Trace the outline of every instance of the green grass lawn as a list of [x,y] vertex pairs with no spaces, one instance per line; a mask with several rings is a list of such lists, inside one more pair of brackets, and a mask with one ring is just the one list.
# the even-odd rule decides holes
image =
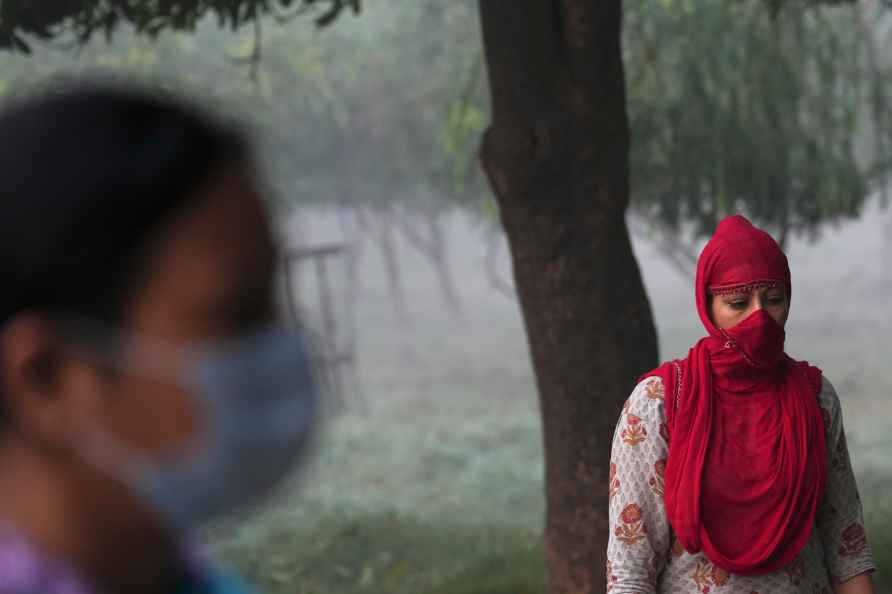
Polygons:
[[541,485],[542,468],[538,418],[529,393],[512,402],[443,393],[438,400],[405,400],[398,396],[376,404],[365,415],[349,414],[332,421],[323,437],[310,468],[261,511],[214,528],[209,536],[219,556],[238,567],[268,594],[346,594],[364,592],[428,594],[533,594],[543,590],[544,571],[541,538],[543,499]]
[[327,516],[298,526],[283,525],[269,530],[257,542],[243,542],[225,547],[222,554],[236,564],[268,594],[320,594],[327,593],[352,594],[376,592],[398,594],[535,594],[543,591],[544,571],[540,541],[536,532],[519,529],[455,524],[444,518],[428,521],[392,513]]

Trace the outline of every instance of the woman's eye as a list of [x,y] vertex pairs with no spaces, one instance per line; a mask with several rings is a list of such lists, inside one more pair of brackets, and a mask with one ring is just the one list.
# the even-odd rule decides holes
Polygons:
[[743,310],[746,306],[746,302],[744,301],[736,301],[729,303],[729,305],[732,309],[738,310]]

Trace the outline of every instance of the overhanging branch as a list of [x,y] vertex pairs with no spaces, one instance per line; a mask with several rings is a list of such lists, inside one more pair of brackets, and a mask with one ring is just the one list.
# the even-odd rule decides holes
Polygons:
[[127,24],[140,34],[155,36],[165,30],[192,32],[203,17],[214,14],[220,26],[235,30],[250,23],[255,19],[270,16],[280,19],[290,9],[295,10],[290,14],[301,14],[303,9],[312,10],[317,26],[323,27],[332,23],[345,12],[360,13],[361,0],[215,0],[174,0],[163,2],[153,2],[149,0],[86,0],[63,2],[36,2],[32,0],[4,0],[0,5],[0,48],[28,52],[34,39],[45,40],[72,35],[82,44],[88,43],[97,32],[110,38],[119,25]]

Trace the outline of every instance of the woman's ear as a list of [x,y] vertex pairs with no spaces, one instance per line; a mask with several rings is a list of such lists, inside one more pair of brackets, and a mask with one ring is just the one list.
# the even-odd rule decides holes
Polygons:
[[0,396],[3,400],[3,421],[6,429],[37,443],[54,448],[65,447],[73,438],[75,425],[73,421],[79,412],[79,390],[73,390],[66,372],[67,358],[62,343],[55,333],[49,320],[44,315],[25,313],[16,316],[0,329]]

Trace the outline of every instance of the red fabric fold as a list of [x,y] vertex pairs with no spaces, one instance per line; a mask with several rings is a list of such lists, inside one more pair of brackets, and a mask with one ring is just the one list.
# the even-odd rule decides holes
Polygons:
[[791,289],[788,261],[774,240],[739,215],[723,221],[699,258],[696,283],[697,308],[708,334],[691,349],[686,359],[665,364],[647,375],[660,376],[664,380],[670,440],[666,474],[665,502],[669,521],[682,545],[692,554],[702,550],[714,564],[734,574],[755,575],[773,572],[792,562],[808,542],[826,483],[826,449],[823,419],[817,399],[821,386],[821,371],[803,362],[796,362],[784,353],[784,329],[761,309],[731,329],[720,329],[714,326],[708,311],[710,290],[778,283]]

